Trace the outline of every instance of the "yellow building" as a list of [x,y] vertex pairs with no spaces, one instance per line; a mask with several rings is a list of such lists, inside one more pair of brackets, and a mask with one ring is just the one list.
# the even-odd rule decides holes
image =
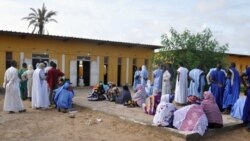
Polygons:
[[65,73],[65,77],[70,79],[74,86],[78,86],[83,79],[85,86],[90,86],[94,85],[100,81],[106,82],[111,81],[116,83],[119,85],[127,84],[132,85],[134,68],[145,64],[151,73],[151,58],[154,52],[154,49],[159,48],[160,46],[141,44],[111,41],[99,40],[80,38],[59,36],[43,35],[6,31],[0,31],[0,54],[1,58],[0,65],[0,83],[2,84],[5,70],[9,67],[9,61],[13,59],[17,61],[19,69],[23,62],[31,64],[35,67],[36,63],[42,61],[52,61],[56,62],[59,69]]
[[245,72],[246,66],[247,68],[250,64],[250,55],[246,55],[234,54],[228,53],[227,60],[230,64],[230,62],[234,62],[236,63],[236,67],[241,74],[244,70]]

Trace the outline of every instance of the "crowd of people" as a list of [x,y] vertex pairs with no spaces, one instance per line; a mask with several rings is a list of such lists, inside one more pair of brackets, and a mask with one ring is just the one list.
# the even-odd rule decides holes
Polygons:
[[41,62],[36,64],[36,69],[34,70],[31,64],[28,65],[25,63],[22,64],[22,68],[18,70],[16,61],[11,61],[11,67],[8,68],[5,73],[3,87],[5,88],[4,111],[11,113],[20,112],[18,113],[27,112],[23,105],[22,100],[30,99],[31,105],[33,109],[48,109],[49,107],[53,108],[54,107],[58,109],[58,111],[66,112],[72,108],[72,99],[74,95],[73,89],[70,86],[71,82],[63,80],[64,73],[57,69],[57,64],[52,61],[48,64],[47,62]]
[[[175,90],[171,81],[174,75],[167,66],[163,67],[159,65],[152,73],[152,79],[150,80],[148,72],[145,65],[135,71],[134,76],[133,88],[134,93],[132,96],[126,85],[120,93],[118,87],[114,84],[99,84],[88,97],[89,100],[98,100],[113,99],[110,101],[115,101],[119,98],[121,104],[123,104],[129,107],[142,107],[145,113],[154,116],[153,125],[172,127],[184,131],[192,131],[203,135],[207,128],[219,128],[223,127],[223,123],[222,114],[229,114],[233,117],[243,120],[246,125],[247,123],[247,129],[250,130],[250,96],[246,97],[244,96],[240,97],[241,82],[243,83],[246,89],[246,95],[250,95],[250,66],[241,76],[236,67],[235,63],[231,63],[230,67],[225,70],[222,67],[219,63],[215,68],[211,68],[207,74],[206,74],[204,70],[199,66],[189,71],[182,63],[179,63],[179,67],[176,72],[176,77]],[[209,88],[205,88],[206,84]],[[97,97],[103,97],[101,99]],[[177,107],[183,107],[178,109]]]
[[[148,71],[145,65],[135,71],[134,75],[133,90],[135,94],[131,95],[128,85],[124,85],[121,91],[118,86],[111,82],[107,84],[100,83],[94,87],[87,99],[90,101],[95,101],[108,100],[117,104],[122,104],[128,107],[142,107],[145,113],[150,115],[154,115],[153,125],[172,127],[182,131],[192,131],[204,135],[206,128],[219,128],[223,127],[222,113],[229,114],[233,117],[243,120],[250,132],[250,66],[241,74],[237,71],[235,63],[231,63],[230,67],[224,70],[220,64],[213,68],[206,74],[203,69],[199,66],[189,71],[182,63],[179,63],[179,67],[176,72],[175,89],[173,86],[173,79],[174,75],[167,66],[163,67],[159,65],[152,73],[152,79],[150,80]],[[68,81],[64,83],[59,81],[64,74],[58,69],[56,63],[50,61],[50,65],[43,62],[37,64],[35,71],[31,66],[24,63],[19,71],[16,68],[17,65],[15,61],[11,61],[11,67],[7,69],[5,73],[3,86],[6,90],[4,105],[4,111],[11,113],[18,112],[26,112],[22,100],[29,98],[33,109],[47,109],[50,105],[54,105],[60,111],[65,112],[72,108],[72,99],[74,95],[74,91],[70,86],[71,83]],[[241,81],[246,89],[245,93],[246,97],[240,97]],[[208,85],[208,89],[204,88]]]

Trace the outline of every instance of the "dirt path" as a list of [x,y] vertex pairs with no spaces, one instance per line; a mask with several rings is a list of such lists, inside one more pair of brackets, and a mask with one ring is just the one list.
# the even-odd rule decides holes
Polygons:
[[[30,108],[30,101],[25,101],[24,103],[27,109],[27,113],[23,113],[9,114],[2,111],[3,101],[3,97],[4,96],[0,95],[0,141],[35,141],[51,141],[49,140],[58,141],[84,141],[82,140],[91,141],[135,141],[139,140],[160,141],[168,141],[177,140],[179,139],[158,128],[145,126],[124,121],[118,118],[101,113],[93,111],[83,108],[76,107],[77,112],[76,118],[69,118],[67,114],[59,113],[52,109],[48,110],[34,110]],[[210,141],[214,140],[223,141],[225,140],[230,141],[248,141],[250,138],[250,133],[246,132],[243,128],[238,130],[229,132],[222,135],[206,139],[206,141]],[[95,119],[100,119],[103,121],[99,122]]]

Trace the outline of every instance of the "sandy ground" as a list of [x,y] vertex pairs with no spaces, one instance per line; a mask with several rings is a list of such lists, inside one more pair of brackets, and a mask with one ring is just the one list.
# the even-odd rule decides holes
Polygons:
[[[158,141],[164,141],[179,140],[165,131],[155,127],[150,127],[129,122],[123,120],[115,117],[98,112],[89,110],[89,109],[78,107],[74,108],[78,111],[75,118],[69,118],[67,114],[57,112],[53,109],[47,110],[35,110],[31,109],[29,101],[24,101],[25,106],[28,112],[24,113],[20,113],[10,114],[2,111],[3,99],[3,95],[0,94],[0,103],[1,107],[0,114],[0,141],[51,141],[49,140],[58,141],[80,141],[84,140],[89,141],[137,141],[141,140]],[[249,141],[250,133],[241,128],[236,130],[225,133],[221,135],[205,139],[206,141],[210,141],[214,140],[223,141],[225,140],[230,141]],[[97,119],[101,119],[101,122],[97,121]]]

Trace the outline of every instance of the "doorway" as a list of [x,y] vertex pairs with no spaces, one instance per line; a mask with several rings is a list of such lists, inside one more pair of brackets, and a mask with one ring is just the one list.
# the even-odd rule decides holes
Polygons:
[[45,54],[32,54],[32,64],[34,71],[36,68],[36,64],[38,63],[45,62],[45,61],[49,62],[49,55]]
[[108,84],[108,57],[104,57],[104,81],[103,79],[104,83],[103,81],[104,84]]
[[121,86],[121,77],[122,73],[121,75],[122,69],[122,58],[120,57],[118,58],[118,62],[117,75],[117,86]]
[[85,61],[79,60],[81,61],[77,61],[77,79],[78,77],[77,82],[77,86],[90,86],[90,61]]

